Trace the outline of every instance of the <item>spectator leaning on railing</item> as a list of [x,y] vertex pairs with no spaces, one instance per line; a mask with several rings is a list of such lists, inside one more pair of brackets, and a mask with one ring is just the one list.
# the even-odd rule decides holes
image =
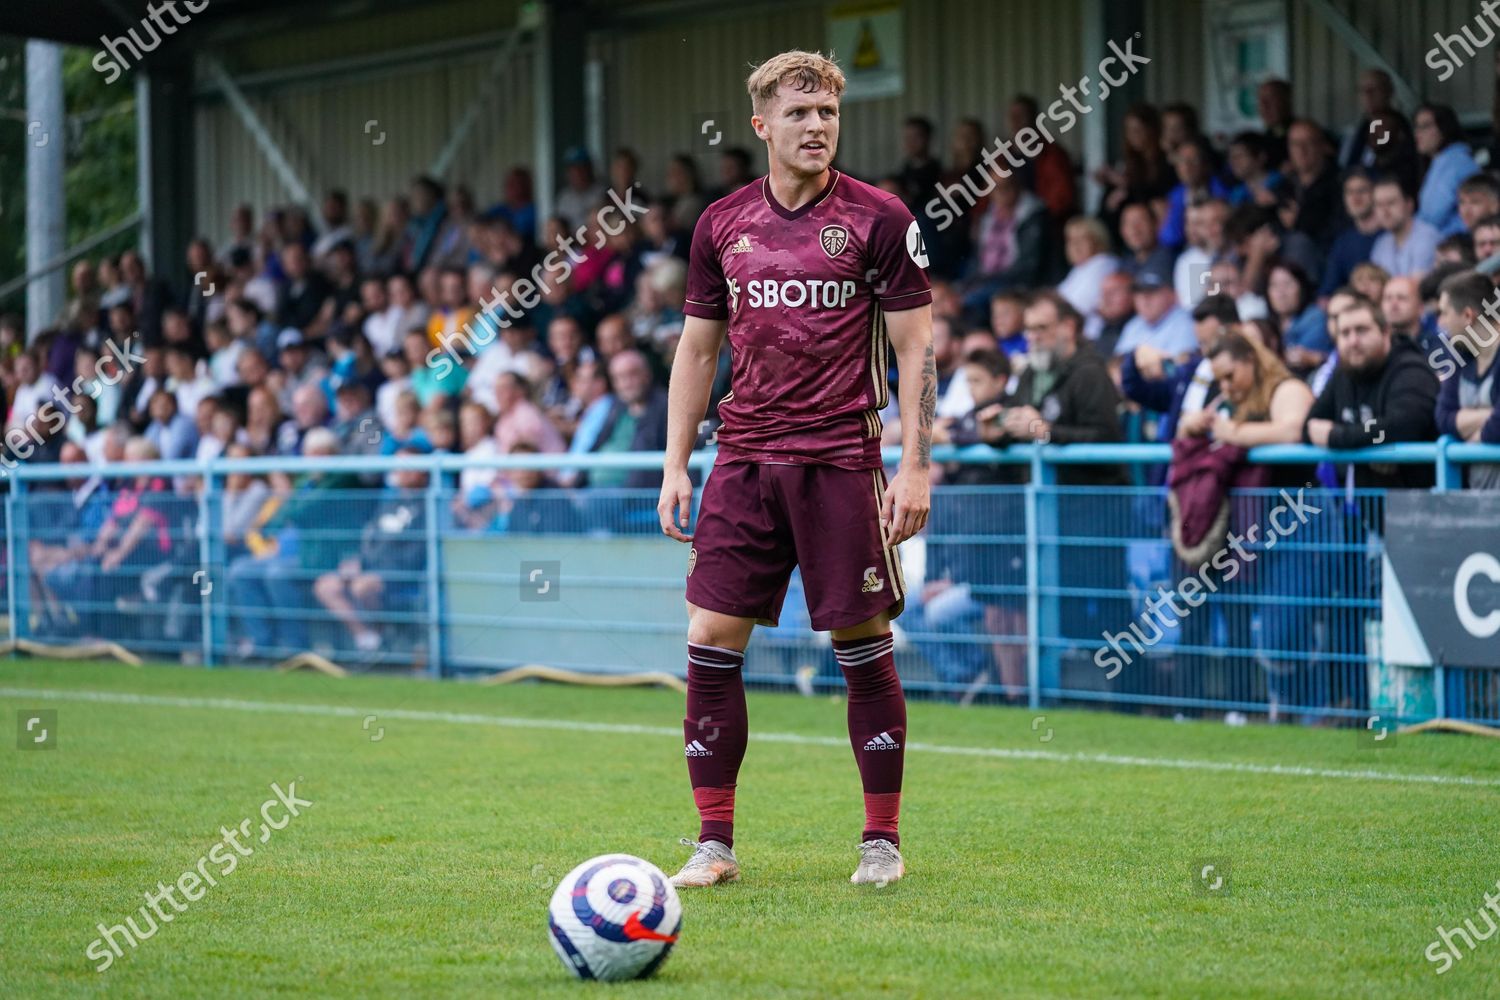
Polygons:
[[[1204,412],[1207,436],[1217,445],[1240,449],[1298,442],[1314,398],[1306,385],[1290,373],[1284,363],[1263,345],[1239,333],[1230,333],[1210,350],[1210,362],[1221,393],[1221,404]],[[1303,668],[1297,657],[1287,657],[1278,653],[1313,649],[1316,645],[1311,630],[1309,600],[1319,596],[1320,553],[1302,547],[1262,548],[1258,571],[1261,583],[1272,593],[1309,599],[1272,603],[1260,609],[1260,628],[1253,631],[1253,642],[1262,654],[1257,658],[1267,674],[1268,697],[1274,707],[1295,699],[1296,690],[1289,681]],[[1287,466],[1261,467],[1257,481],[1262,485],[1290,487],[1302,482],[1302,470]],[[1261,521],[1266,502],[1248,498],[1241,501],[1241,521]],[[1211,644],[1211,633],[1202,621],[1188,623],[1188,633],[1195,635],[1194,644]],[[1237,635],[1235,645],[1245,641]]]
[[[1446,279],[1441,289],[1438,323],[1447,343],[1453,345],[1436,408],[1437,430],[1470,443],[1500,444],[1500,366],[1495,363],[1500,350],[1500,320],[1496,320],[1500,298],[1489,278],[1475,272],[1465,272]],[[1500,464],[1472,464],[1467,467],[1468,487],[1489,490],[1500,489]]]
[[1278,357],[1262,345],[1238,332],[1230,332],[1208,349],[1207,357],[1224,408],[1200,409],[1197,421],[1214,441],[1247,449],[1264,445],[1297,443],[1301,441],[1303,427],[1314,400],[1306,384],[1293,376]]
[[[1385,318],[1375,303],[1361,296],[1339,314],[1336,343],[1340,363],[1310,411],[1304,432],[1307,443],[1336,450],[1359,449],[1387,443],[1433,441],[1437,435],[1434,413],[1439,383],[1417,344],[1405,338],[1393,338]],[[1359,464],[1351,467],[1354,484],[1361,487],[1393,488],[1424,488],[1433,485],[1432,467],[1421,465]]]

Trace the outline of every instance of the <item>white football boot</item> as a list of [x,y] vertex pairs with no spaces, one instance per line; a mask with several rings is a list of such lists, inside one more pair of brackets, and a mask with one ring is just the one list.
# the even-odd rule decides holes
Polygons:
[[904,862],[896,845],[884,838],[861,842],[859,846],[861,857],[858,867],[849,880],[856,884],[874,884],[881,887],[902,878],[904,874]]
[[731,848],[716,840],[696,842],[683,837],[681,844],[695,848],[694,853],[676,874],[669,880],[675,887],[699,887],[739,881],[739,870],[737,860]]

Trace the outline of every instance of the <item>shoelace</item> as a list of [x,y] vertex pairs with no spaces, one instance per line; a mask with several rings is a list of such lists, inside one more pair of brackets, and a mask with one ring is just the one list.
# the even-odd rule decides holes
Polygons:
[[714,860],[719,858],[718,853],[705,842],[700,842],[685,838],[680,838],[681,845],[695,848],[694,853],[684,867],[691,866],[704,860]]
[[894,863],[899,856],[897,849],[887,841],[881,840],[861,842],[859,846],[862,863],[872,860],[871,855],[875,855],[874,860],[886,863]]

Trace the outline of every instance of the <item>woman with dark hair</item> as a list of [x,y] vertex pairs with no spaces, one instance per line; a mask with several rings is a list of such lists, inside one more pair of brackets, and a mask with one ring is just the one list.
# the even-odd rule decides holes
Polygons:
[[685,152],[672,155],[667,164],[665,178],[666,196],[663,200],[667,206],[669,224],[679,231],[691,233],[708,202],[703,193],[697,162]]
[[405,197],[398,196],[390,199],[382,206],[380,218],[368,250],[369,268],[373,273],[387,275],[402,269],[403,260],[408,246],[407,229],[410,222],[410,207]]
[[1175,252],[1181,249],[1187,241],[1186,226],[1187,207],[1197,201],[1211,199],[1228,200],[1230,189],[1219,176],[1217,156],[1206,138],[1197,135],[1184,138],[1171,157],[1178,182],[1168,195],[1168,207],[1159,232],[1159,243]]
[[1457,208],[1459,184],[1480,170],[1467,143],[1463,139],[1462,127],[1452,106],[1428,103],[1419,107],[1414,117],[1414,126],[1417,149],[1427,163],[1426,174],[1419,193],[1417,217],[1440,230],[1445,237],[1465,230]]
[[1420,164],[1411,123],[1400,111],[1392,109],[1381,112],[1372,118],[1370,128],[1375,141],[1367,144],[1361,163],[1375,177],[1390,175],[1398,178],[1406,190],[1416,191],[1421,175]]
[[1249,339],[1256,341],[1277,357],[1281,357],[1284,352],[1283,338],[1280,329],[1275,322],[1267,318],[1257,318],[1244,321],[1233,328],[1239,334]]
[[1139,103],[1125,112],[1123,130],[1124,137],[1122,162],[1118,165],[1103,165],[1094,172],[1094,180],[1108,189],[1100,213],[1112,229],[1125,202],[1138,200],[1149,201],[1165,197],[1177,181],[1162,147],[1162,127],[1160,114],[1153,105]]
[[1258,341],[1237,330],[1232,330],[1211,347],[1208,354],[1223,406],[1209,411],[1207,432],[1216,441],[1247,448],[1263,445],[1300,443],[1307,414],[1313,403],[1311,391],[1304,382],[1292,376],[1279,357]]
[[1230,142],[1227,151],[1227,165],[1230,173],[1237,183],[1231,190],[1228,199],[1232,207],[1251,202],[1267,207],[1274,207],[1277,203],[1277,193],[1283,182],[1283,178],[1270,162],[1270,145],[1264,134],[1256,131],[1244,131],[1235,135]]
[[[932,274],[947,279],[957,278],[971,251],[970,235],[987,204],[987,196],[976,195],[972,205],[966,197],[959,197],[955,207],[965,209],[956,224],[946,226],[928,240]],[[941,185],[947,188],[962,188],[974,194],[990,183],[986,176],[979,176],[986,140],[983,125],[977,118],[962,118],[955,124],[950,138],[949,163],[942,174]],[[913,209],[920,223],[931,218],[924,205]]]
[[528,244],[536,239],[537,217],[531,172],[524,167],[517,166],[508,171],[503,182],[503,199],[485,211],[485,219],[501,218],[508,222],[514,231]]
[[1295,372],[1300,375],[1317,369],[1333,346],[1328,336],[1326,316],[1313,298],[1313,286],[1305,272],[1296,264],[1282,260],[1274,263],[1269,271],[1266,296],[1271,315],[1283,340],[1285,362]]
[[950,161],[942,179],[944,183],[953,184],[960,183],[963,176],[980,165],[984,144],[984,132],[982,123],[977,118],[962,118],[955,124],[950,140],[949,156]]
[[1197,110],[1192,105],[1184,102],[1166,104],[1161,111],[1161,140],[1163,151],[1170,159],[1183,143],[1202,136]]

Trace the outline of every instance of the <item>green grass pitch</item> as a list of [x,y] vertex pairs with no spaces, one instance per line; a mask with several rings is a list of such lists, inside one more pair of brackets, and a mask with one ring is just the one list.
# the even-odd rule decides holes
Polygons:
[[[576,863],[603,852],[635,852],[672,872],[685,855],[676,838],[697,832],[680,746],[681,697],[670,692],[472,684],[13,660],[0,662],[0,716],[8,730],[0,749],[0,996],[394,996],[577,997],[611,990],[632,998],[767,997],[1500,997],[1500,935],[1477,945],[1442,976],[1423,953],[1443,927],[1475,919],[1499,877],[1500,743],[1470,737],[1405,735],[1379,748],[1348,730],[1222,726],[1048,708],[1039,723],[1029,711],[912,704],[902,831],[908,878],[885,888],[850,886],[861,816],[858,781],[835,700],[752,693],[750,749],[741,775],[737,840],[744,881],[718,890],[685,891],[682,940],[655,981],[617,986],[574,982],[547,944],[545,905],[556,882]],[[173,882],[262,802],[292,781],[309,805],[183,912],[101,973],[85,953],[103,924],[121,923],[160,882]],[[54,749],[26,748],[19,717],[52,710]]]

